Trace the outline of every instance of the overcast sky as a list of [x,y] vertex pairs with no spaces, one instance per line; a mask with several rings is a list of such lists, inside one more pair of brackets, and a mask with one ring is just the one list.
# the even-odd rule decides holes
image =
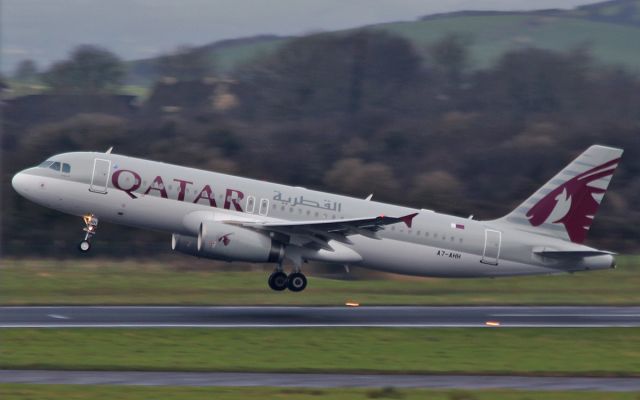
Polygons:
[[200,45],[223,39],[251,36],[258,34],[296,35],[312,31],[341,29],[388,21],[411,20],[429,14],[465,10],[515,10],[553,8],[571,8],[598,0],[289,0],[0,0],[0,22],[1,36],[0,69],[4,72],[12,71],[19,60],[27,58],[35,59],[42,68],[52,61],[63,59],[72,47],[86,43],[97,44],[107,47],[126,59],[146,58],[174,48],[181,44]]

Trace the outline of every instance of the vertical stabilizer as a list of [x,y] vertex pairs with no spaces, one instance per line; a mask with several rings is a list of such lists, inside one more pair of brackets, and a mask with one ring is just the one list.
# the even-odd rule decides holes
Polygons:
[[562,238],[577,243],[583,243],[617,166],[621,159],[623,150],[599,145],[595,145],[590,147],[508,215],[503,217],[500,221],[518,225],[525,230]]

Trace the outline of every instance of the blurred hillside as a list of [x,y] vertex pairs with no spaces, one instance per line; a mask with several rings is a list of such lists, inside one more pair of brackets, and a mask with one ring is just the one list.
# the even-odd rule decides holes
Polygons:
[[[42,86],[45,92],[21,96],[6,92],[2,107],[2,247],[4,254],[70,255],[81,236],[81,220],[38,207],[18,197],[10,187],[11,176],[17,171],[40,162],[52,154],[77,150],[105,150],[112,145],[118,153],[363,197],[374,192],[374,199],[483,219],[495,218],[508,212],[588,146],[595,143],[624,147],[626,152],[592,229],[589,243],[616,251],[639,251],[640,228],[640,76],[630,69],[596,60],[595,49],[583,46],[560,51],[528,46],[508,50],[489,65],[478,65],[473,61],[476,48],[466,32],[435,37],[418,46],[401,34],[366,29],[289,39],[247,63],[238,64],[223,73],[212,68],[209,53],[186,48],[152,64],[158,76],[144,98],[122,94],[128,65],[107,50],[83,45],[39,76],[31,68],[24,68],[23,82]],[[153,254],[169,249],[169,236],[103,224],[100,229],[95,255]],[[639,29],[627,24],[624,29]]]
[[[450,33],[463,34],[470,39],[470,67],[483,68],[489,66],[507,51],[529,47],[561,51],[587,45],[595,59],[602,63],[622,65],[634,70],[640,70],[640,0],[613,0],[584,6],[571,10],[551,10],[520,12],[459,12],[428,16],[416,21],[372,25],[365,28],[395,34],[409,40],[419,52],[423,52],[426,45]],[[265,35],[240,39],[220,41],[197,49],[208,54],[212,63],[220,73],[228,73],[238,66],[266,55],[272,54],[294,38]],[[127,83],[144,86],[154,79],[151,67],[155,59],[132,61],[127,79]],[[336,32],[343,34],[351,31]]]

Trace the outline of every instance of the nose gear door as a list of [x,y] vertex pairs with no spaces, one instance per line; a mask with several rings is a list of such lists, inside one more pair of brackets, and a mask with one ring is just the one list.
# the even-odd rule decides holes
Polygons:
[[110,175],[110,170],[111,162],[108,160],[95,158],[94,163],[92,176],[89,190],[96,193],[107,194],[107,189],[108,182]]

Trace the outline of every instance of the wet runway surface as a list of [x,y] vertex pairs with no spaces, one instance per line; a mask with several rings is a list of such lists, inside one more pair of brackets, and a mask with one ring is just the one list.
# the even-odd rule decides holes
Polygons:
[[640,327],[640,307],[456,307],[452,306],[436,307],[385,306],[379,307],[195,307],[147,306],[45,306],[39,307],[0,307],[0,328],[23,327],[79,328],[84,327],[197,327],[224,328],[237,327],[256,328],[301,327],[496,327]]
[[252,373],[167,372],[88,371],[66,371],[0,370],[0,383],[64,384],[109,385],[178,386],[231,386],[238,387],[261,386],[285,387],[334,388],[376,388],[385,387],[408,388],[507,389],[538,390],[579,390],[625,392],[640,392],[640,379],[636,378],[545,377],[500,376],[415,375],[331,374]]

